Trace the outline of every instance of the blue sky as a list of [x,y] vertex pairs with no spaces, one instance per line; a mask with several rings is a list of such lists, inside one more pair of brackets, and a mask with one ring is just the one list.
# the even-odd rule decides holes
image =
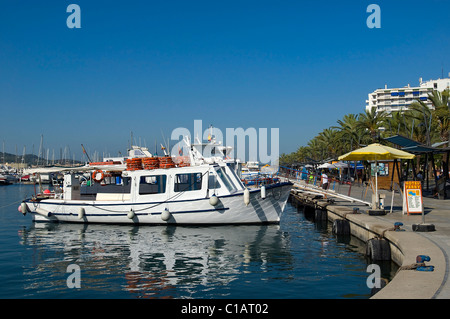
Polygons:
[[[34,1],[2,0],[0,8],[0,102],[1,112],[0,141],[5,143],[5,152],[21,154],[25,145],[29,154],[33,146],[36,154],[43,134],[45,147],[55,151],[58,158],[60,148],[68,147],[81,159],[81,143],[91,152],[116,154],[125,151],[132,131],[135,140],[152,148],[156,139],[161,143],[163,134],[167,138],[176,127],[187,127],[192,133],[195,119],[201,119],[205,130],[211,123],[223,131],[227,128],[280,128],[280,153],[290,153],[347,114],[363,112],[368,93],[387,84],[391,87],[417,85],[420,77],[426,80],[447,76],[450,71],[449,51],[450,1],[299,1],[118,1],[82,0]],[[366,26],[367,6],[372,3],[379,4],[381,11],[381,29],[371,29]],[[81,7],[81,29],[68,29],[66,7],[73,2]]]

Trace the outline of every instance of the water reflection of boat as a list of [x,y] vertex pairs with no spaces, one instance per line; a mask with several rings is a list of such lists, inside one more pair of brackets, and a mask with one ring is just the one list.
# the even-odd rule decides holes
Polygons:
[[[265,268],[266,264],[292,261],[285,236],[278,225],[256,225],[196,227],[163,226],[145,227],[56,223],[50,224],[35,223],[21,234],[23,245],[30,246],[34,251],[35,268],[27,271],[44,276],[46,280],[32,280],[34,285],[55,285],[55,280],[51,277],[61,275],[54,270],[60,268],[64,272],[68,264],[77,263],[83,274],[82,281],[83,289],[96,289],[109,286],[109,281],[120,282],[124,286],[120,289],[146,297],[187,297],[199,289],[221,289],[236,279],[246,266]],[[51,261],[44,259],[50,257]]]

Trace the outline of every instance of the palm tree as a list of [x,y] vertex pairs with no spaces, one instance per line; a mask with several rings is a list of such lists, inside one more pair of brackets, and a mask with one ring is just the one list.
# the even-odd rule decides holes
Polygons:
[[397,135],[410,136],[411,138],[411,129],[414,125],[415,124],[415,120],[406,116],[405,117],[405,112],[399,111],[395,111],[397,112],[391,112],[389,117],[386,118],[386,129],[390,128],[389,129],[389,133],[391,136],[393,135]]
[[441,141],[449,141],[449,147],[450,145],[450,138],[449,134],[450,130],[450,121],[449,123],[450,115],[450,99],[449,101],[450,90],[448,89],[441,92],[435,90],[430,94],[428,96],[429,100],[431,101],[434,107],[434,111],[433,114],[436,119],[438,123],[438,127],[439,135]]
[[362,129],[359,125],[358,118],[358,114],[348,114],[343,116],[343,120],[338,120],[337,122],[340,126],[334,126],[338,131],[340,143],[338,144],[343,147],[340,151],[341,154],[351,151],[356,148],[366,139],[367,131]]
[[432,130],[433,125],[433,115],[432,111],[424,101],[418,100],[415,102],[411,103],[407,112],[405,112],[405,116],[415,120],[418,124],[413,127],[414,136],[417,141],[429,146],[431,145],[431,141],[436,130]]
[[360,113],[358,119],[358,127],[369,132],[370,134],[370,140],[372,143],[377,141],[377,139],[379,136],[379,129],[383,127],[387,118],[387,114],[383,111],[377,112],[375,108],[373,108],[369,111],[365,111],[364,113]]
[[433,116],[430,108],[422,101],[418,101],[410,104],[409,108],[404,114],[405,117],[413,120],[414,124],[411,129],[412,133],[412,137],[417,141],[423,144],[430,146],[433,133],[432,128],[431,130]]
[[333,128],[327,128],[318,134],[317,138],[322,150],[322,159],[332,157],[336,154],[337,131],[337,130]]
[[308,157],[314,160],[318,160],[322,159],[322,155],[321,146],[316,136],[314,138],[310,140],[307,144],[307,157]]
[[[450,90],[446,88],[442,93],[438,91],[434,90],[428,97],[431,101],[434,107],[433,115],[437,122],[438,131],[440,140],[444,142],[448,140],[448,146],[450,146]],[[450,157],[450,152],[447,150],[443,165],[443,175],[447,180],[448,176]]]

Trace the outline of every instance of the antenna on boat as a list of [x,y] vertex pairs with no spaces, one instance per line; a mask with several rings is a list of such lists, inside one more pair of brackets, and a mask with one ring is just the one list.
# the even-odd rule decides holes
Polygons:
[[133,133],[134,132],[130,131],[130,150],[134,149],[133,148],[132,146],[133,144]]
[[164,133],[163,135],[163,132],[161,128],[161,133],[163,138],[164,144],[165,144],[167,145],[163,146],[161,143],[161,148],[164,152],[165,155],[167,155],[165,156],[170,155],[170,150],[168,155],[167,151],[166,153],[166,149],[169,150],[169,148],[170,147],[166,144]]
[[91,162],[91,160],[84,147],[82,143],[81,146],[84,154],[86,155],[89,162]]

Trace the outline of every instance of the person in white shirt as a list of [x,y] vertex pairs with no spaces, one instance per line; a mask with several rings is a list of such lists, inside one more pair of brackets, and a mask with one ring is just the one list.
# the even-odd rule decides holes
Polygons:
[[321,176],[322,180],[322,188],[326,190],[328,187],[328,177],[324,171],[323,171]]

